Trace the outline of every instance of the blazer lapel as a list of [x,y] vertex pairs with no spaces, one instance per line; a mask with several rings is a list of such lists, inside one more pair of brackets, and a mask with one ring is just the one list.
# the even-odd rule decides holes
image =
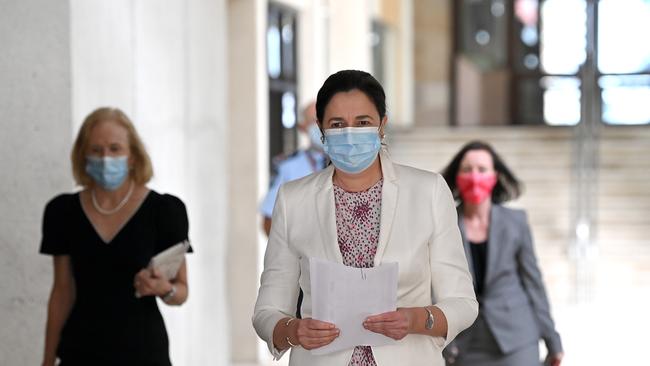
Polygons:
[[504,232],[505,227],[501,218],[501,214],[500,207],[493,203],[490,211],[487,256],[487,263],[485,279],[486,284],[491,278],[497,265],[498,259],[502,255]]
[[397,177],[394,170],[394,167],[387,153],[382,148],[380,155],[383,179],[382,196],[381,207],[380,226],[379,240],[376,254],[374,260],[374,267],[380,264],[390,237],[396,209],[397,205],[398,193]]
[[330,259],[342,264],[343,261],[338,244],[335,211],[335,204],[332,177],[334,170],[333,165],[327,166],[320,175],[320,179],[318,183],[317,192],[315,196],[318,220],[321,237],[325,252]]
[[476,281],[471,250],[470,245],[465,233],[464,220],[463,221],[462,205],[457,208],[458,218],[458,224],[465,252],[466,258],[468,262],[468,267],[472,277],[474,284],[476,284]]

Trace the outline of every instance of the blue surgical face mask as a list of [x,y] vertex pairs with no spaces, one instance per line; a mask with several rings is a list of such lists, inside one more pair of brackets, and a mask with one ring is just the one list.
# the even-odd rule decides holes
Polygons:
[[94,180],[98,184],[105,189],[111,191],[115,190],[121,186],[129,175],[128,160],[127,156],[108,157],[86,156],[86,171]]
[[369,167],[375,160],[381,147],[379,132],[377,127],[346,127],[348,128],[330,129],[325,130],[325,137],[324,150],[331,160],[335,167],[347,173],[354,174],[360,173]]
[[321,138],[322,136],[321,132],[319,128],[316,124],[311,124],[308,128],[308,133],[310,140],[311,147],[314,147],[323,150],[323,143]]

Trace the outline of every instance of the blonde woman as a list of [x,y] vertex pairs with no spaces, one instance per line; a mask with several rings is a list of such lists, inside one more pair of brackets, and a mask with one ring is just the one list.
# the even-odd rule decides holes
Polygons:
[[156,296],[169,305],[180,305],[186,300],[188,293],[186,266],[184,262],[175,279],[164,278],[159,272],[145,269],[152,256],[188,237],[188,221],[184,203],[174,196],[158,194],[145,186],[153,174],[150,159],[131,121],[121,110],[112,108],[100,108],[91,113],[85,120],[78,134],[71,155],[74,180],[84,189],[77,193],[60,195],[51,200],[45,208],[40,253],[53,255],[54,281],[49,300],[43,366],[55,366],[57,357],[63,366],[88,365],[171,365],[168,354],[168,340],[165,326],[156,302]]

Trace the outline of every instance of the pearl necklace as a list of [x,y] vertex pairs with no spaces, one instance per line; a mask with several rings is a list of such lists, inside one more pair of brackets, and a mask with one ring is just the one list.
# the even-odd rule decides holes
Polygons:
[[103,215],[111,215],[117,212],[126,205],[130,198],[134,190],[134,184],[132,180],[130,186],[130,187],[126,195],[118,205],[112,209],[108,209],[108,210],[101,208],[97,201],[94,189],[91,190],[92,203],[96,211]]

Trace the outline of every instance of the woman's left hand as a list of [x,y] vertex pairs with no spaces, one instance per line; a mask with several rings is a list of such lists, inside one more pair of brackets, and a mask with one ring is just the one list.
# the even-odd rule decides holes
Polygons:
[[134,286],[136,290],[136,294],[140,296],[163,296],[171,290],[172,286],[171,282],[167,279],[156,269],[150,269],[146,268],[141,270],[135,275],[134,282]]
[[554,366],[560,366],[561,363],[564,356],[564,353],[560,352],[561,353],[551,354],[547,355],[546,362],[545,360],[545,365]]
[[399,308],[395,311],[389,312],[371,316],[366,319],[363,324],[364,328],[376,333],[379,333],[396,340],[400,340],[410,333],[411,327],[411,318],[410,310],[406,308]]

